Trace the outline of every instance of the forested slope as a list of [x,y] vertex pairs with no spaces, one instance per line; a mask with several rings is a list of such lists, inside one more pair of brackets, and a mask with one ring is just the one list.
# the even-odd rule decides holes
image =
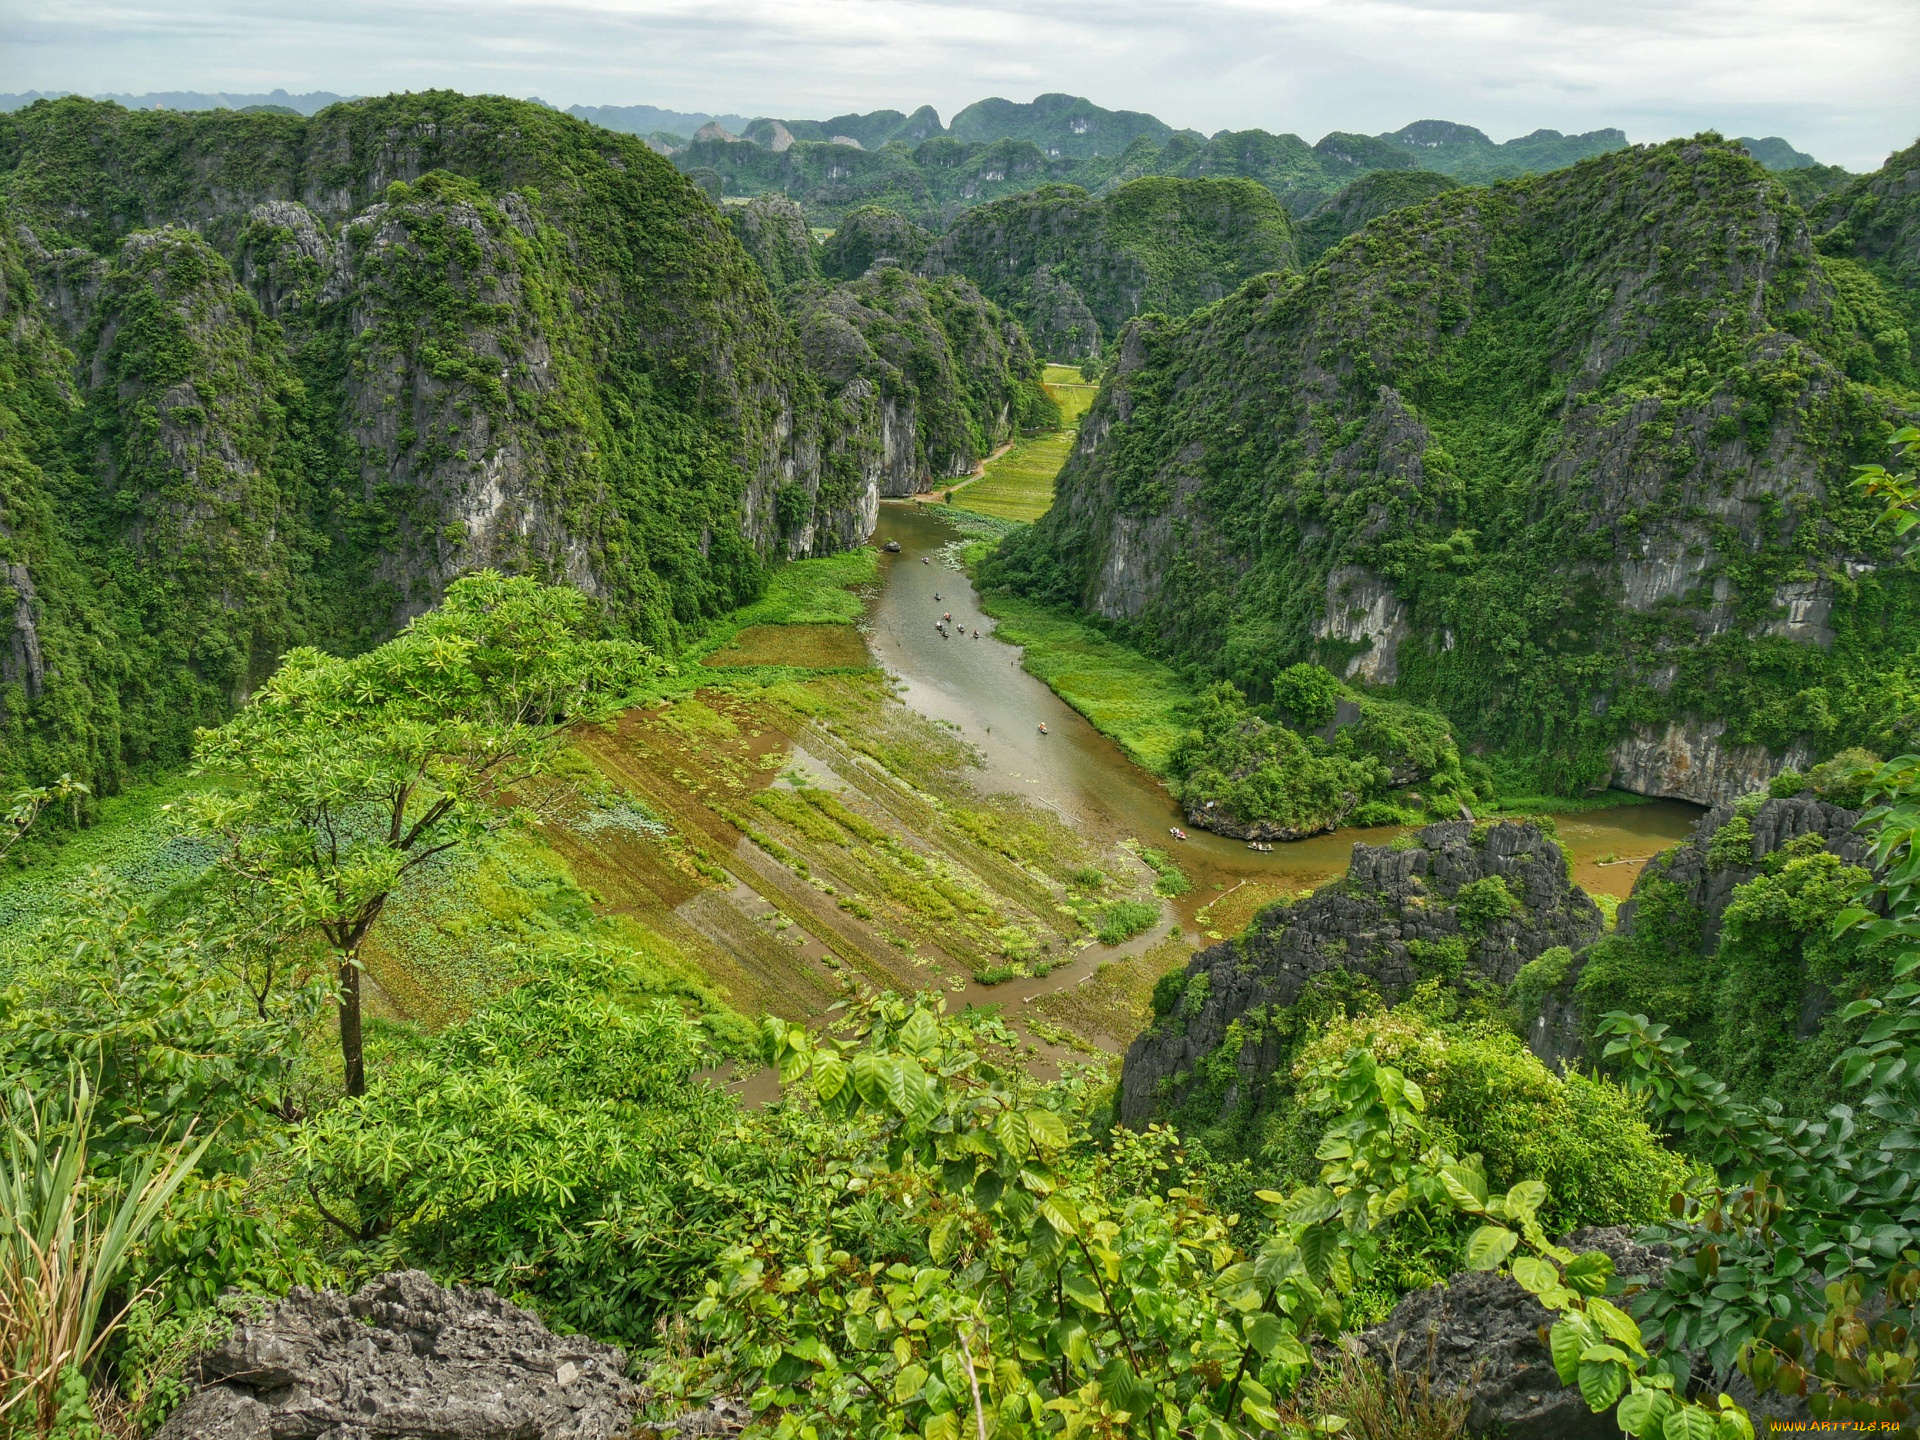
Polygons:
[[67,770],[110,788],[131,766],[183,759],[193,725],[223,716],[295,641],[359,648],[432,605],[451,576],[486,564],[570,581],[600,599],[615,627],[662,647],[693,620],[752,598],[770,556],[827,553],[863,540],[870,526],[880,470],[845,458],[874,452],[878,438],[847,434],[756,268],[712,205],[647,147],[531,104],[435,92],[342,104],[317,115],[143,112],[69,99],[0,117],[0,254],[9,324],[0,343],[5,489],[1,493],[0,783]]
[[1875,508],[1848,485],[1852,463],[1880,458],[1891,426],[1916,411],[1911,337],[1883,320],[1902,306],[1896,242],[1864,262],[1822,260],[1806,217],[1776,181],[1735,147],[1706,136],[1598,158],[1538,179],[1447,194],[1378,219],[1304,275],[1263,277],[1188,322],[1136,324],[1061,478],[1056,509],[990,566],[988,581],[1088,607],[1151,647],[1228,677],[1259,698],[1280,668],[1303,659],[1445,711],[1464,741],[1505,751],[1561,791],[1614,784],[1706,801],[1732,798],[1777,769],[1857,742],[1886,754],[1914,743],[1920,603],[1912,562],[1869,526]]

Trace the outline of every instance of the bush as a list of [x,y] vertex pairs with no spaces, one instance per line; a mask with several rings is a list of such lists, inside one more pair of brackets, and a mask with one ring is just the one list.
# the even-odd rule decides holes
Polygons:
[[1137,901],[1117,901],[1107,906],[1102,913],[1102,925],[1098,933],[1099,940],[1106,945],[1118,945],[1151,928],[1159,920],[1160,912],[1159,906]]
[[1521,910],[1520,902],[1512,895],[1501,875],[1490,875],[1461,887],[1453,901],[1461,929],[1471,937],[1482,936],[1493,924],[1511,917]]

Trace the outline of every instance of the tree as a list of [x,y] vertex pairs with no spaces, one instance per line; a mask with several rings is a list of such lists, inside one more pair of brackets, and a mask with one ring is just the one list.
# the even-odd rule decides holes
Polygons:
[[52,786],[31,788],[18,792],[12,797],[7,810],[0,814],[0,862],[24,836],[47,805],[70,800],[77,808],[80,797],[91,793],[86,785],[64,774]]
[[598,638],[589,600],[578,591],[485,571],[453,582],[440,608],[414,621],[401,635],[365,655],[343,660],[306,647],[293,651],[251,704],[225,726],[198,732],[195,773],[238,782],[190,797],[190,820],[222,845],[224,864],[240,879],[264,887],[325,937],[337,963],[339,1031],[348,1094],[366,1093],[361,1026],[361,947],[393,891],[405,876],[441,852],[538,818],[528,786],[538,781],[571,730],[607,715],[658,662],[636,643]]

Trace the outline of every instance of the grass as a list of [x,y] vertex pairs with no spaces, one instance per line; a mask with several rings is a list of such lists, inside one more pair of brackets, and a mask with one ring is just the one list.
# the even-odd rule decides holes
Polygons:
[[1018,439],[1004,454],[984,464],[982,477],[954,488],[956,507],[1004,520],[1030,523],[1045,514],[1053,502],[1054,481],[1076,442],[1078,422],[1093,401],[1099,387],[1081,382],[1075,367],[1048,365],[1045,378],[1046,389],[1062,410],[1061,430]]
[[1122,1049],[1152,1021],[1151,998],[1154,985],[1167,971],[1184,968],[1194,952],[1187,942],[1176,933],[1140,954],[1103,963],[1088,981],[1042,996],[1033,1003],[1032,1011],[1083,1036],[1103,1037],[1117,1049]]
[[1104,636],[1089,623],[1069,613],[1004,593],[983,598],[983,607],[998,621],[997,638],[1025,648],[1023,666],[1119,745],[1131,760],[1157,775],[1165,775],[1174,747],[1185,732],[1192,689],[1174,670]]
[[1160,906],[1140,901],[1120,900],[1105,906],[1098,938],[1105,945],[1119,945],[1148,930],[1159,920]]

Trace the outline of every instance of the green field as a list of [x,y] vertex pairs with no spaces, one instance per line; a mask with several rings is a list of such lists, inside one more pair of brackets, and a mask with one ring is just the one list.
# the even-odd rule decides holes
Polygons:
[[1164,775],[1174,747],[1188,727],[1186,713],[1193,691],[1175,670],[1105,636],[1077,615],[1003,593],[983,597],[983,607],[998,620],[997,638],[1025,648],[1023,667],[1042,681],[1139,764],[1155,774]]
[[1099,387],[1082,382],[1077,367],[1047,365],[1044,380],[1047,391],[1060,406],[1063,424],[1059,431],[1017,439],[1005,453],[986,463],[982,477],[953,488],[955,506],[995,517],[1029,523],[1044,515],[1052,504],[1055,479],[1076,441],[1078,421],[1090,406]]

